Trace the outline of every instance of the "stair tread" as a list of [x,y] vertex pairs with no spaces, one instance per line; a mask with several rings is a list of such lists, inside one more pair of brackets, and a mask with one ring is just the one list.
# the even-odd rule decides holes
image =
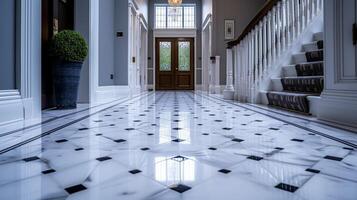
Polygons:
[[324,76],[299,76],[295,77],[284,77],[280,79],[304,79],[319,78],[324,78]]
[[304,65],[317,64],[324,63],[324,61],[315,61],[313,62],[307,62],[296,64],[285,65],[282,67],[294,67],[298,65]]
[[[302,55],[307,53],[316,52],[322,52],[325,50],[321,49],[317,49],[319,50],[309,51],[305,51],[299,52],[293,55]],[[314,62],[316,62],[315,60]]]
[[280,91],[282,92],[276,91],[269,91],[266,93],[279,94],[277,95],[293,96],[320,96],[320,94],[316,93],[301,93],[297,92],[285,91]]

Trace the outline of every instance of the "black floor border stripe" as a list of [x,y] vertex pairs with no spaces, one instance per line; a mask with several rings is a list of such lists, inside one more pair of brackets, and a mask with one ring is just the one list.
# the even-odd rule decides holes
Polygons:
[[[284,113],[278,112],[280,111],[270,110],[269,109],[262,107],[257,106],[250,104],[246,104],[249,106],[257,109],[264,110],[268,112],[271,112],[279,115],[283,115],[283,116],[295,118],[301,120],[307,121],[309,122],[318,124],[331,127],[332,128],[343,130],[349,132],[351,132],[357,134],[357,132],[343,127],[336,126],[332,124],[326,123],[320,121],[316,121],[308,119],[304,119],[304,118],[298,116],[294,116]],[[342,124],[341,126],[343,126]],[[351,128],[353,128],[352,126]]]
[[139,98],[138,100],[139,100],[143,98],[143,97],[147,97],[152,95],[155,93],[153,92],[149,93],[144,94],[146,95],[141,95],[133,98],[133,99],[129,99],[121,101],[116,104],[100,110],[98,111],[82,117],[55,128],[38,135],[26,140],[11,146],[4,149],[0,150],[0,155],[8,152],[24,145],[34,141],[43,137],[51,134],[57,131],[67,127],[83,120],[89,118],[89,117],[107,110],[112,108],[129,101],[133,101],[131,100],[137,101],[137,100],[134,100],[135,98]]
[[[120,101],[121,99],[117,100],[116,100],[109,102],[101,104],[91,107],[85,108],[85,109],[70,113],[59,116],[31,125],[21,128],[14,130],[13,130],[3,133],[0,134],[0,138],[6,136],[22,131],[37,127],[57,120],[60,119],[73,115],[93,109],[101,106],[105,106],[105,105],[113,103],[117,101]],[[150,94],[147,92],[140,94],[133,97],[134,98],[147,94]],[[129,98],[128,100],[130,100]]]
[[288,124],[304,130],[317,134],[321,136],[341,143],[354,148],[357,148],[357,145],[353,143],[335,137],[318,131],[302,126],[283,119],[260,112],[244,106],[235,104],[231,102],[225,100],[210,96],[202,94],[196,93],[197,92],[193,93],[196,94],[209,100],[213,102],[214,102],[211,98],[216,100],[224,102],[235,106],[243,108],[262,115],[266,116]]

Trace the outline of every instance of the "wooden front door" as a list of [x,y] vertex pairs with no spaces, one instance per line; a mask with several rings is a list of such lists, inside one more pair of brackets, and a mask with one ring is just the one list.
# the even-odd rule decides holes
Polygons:
[[194,90],[194,42],[193,38],[157,38],[156,41],[156,90]]

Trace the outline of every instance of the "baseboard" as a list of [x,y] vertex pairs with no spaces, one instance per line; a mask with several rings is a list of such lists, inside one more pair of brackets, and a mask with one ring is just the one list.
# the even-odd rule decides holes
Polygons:
[[15,100],[0,101],[0,112],[3,114],[0,114],[0,125],[3,125],[16,122],[19,121],[24,120],[24,108],[23,103],[21,99],[13,99]]
[[332,122],[337,123],[348,126],[357,127],[357,95],[351,95],[351,90],[344,95],[340,92],[336,93],[330,92],[329,93],[325,92],[322,94],[318,114],[318,119]]
[[96,104],[100,103],[104,103],[112,101],[116,99],[128,96],[132,94],[129,86],[101,86],[103,87],[98,87],[98,89],[96,91],[96,98],[94,103]]

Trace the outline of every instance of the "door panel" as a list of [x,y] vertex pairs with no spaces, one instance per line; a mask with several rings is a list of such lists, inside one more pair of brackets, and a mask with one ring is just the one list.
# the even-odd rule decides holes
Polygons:
[[192,37],[188,39],[168,38],[157,38],[156,41],[156,89],[161,90],[193,90],[194,88],[193,82],[194,62],[194,45]]
[[156,50],[157,54],[156,58],[157,72],[156,85],[159,86],[159,89],[167,89],[169,90],[174,89],[174,80],[171,78],[173,77],[175,73],[174,69],[174,45],[175,41],[172,39],[157,39],[156,44]]
[[193,47],[194,49],[193,39],[178,39],[177,44],[178,63],[176,77],[176,89],[187,90],[193,90],[194,88],[193,84],[194,80],[193,81],[194,61],[194,52]]

